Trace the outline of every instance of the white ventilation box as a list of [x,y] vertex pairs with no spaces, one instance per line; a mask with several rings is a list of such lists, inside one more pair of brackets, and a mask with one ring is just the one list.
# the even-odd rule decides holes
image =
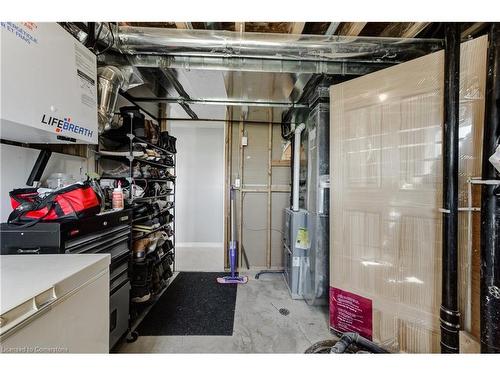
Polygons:
[[97,143],[98,136],[97,125],[97,64],[95,55],[56,23],[26,23],[0,22],[0,29],[0,135],[2,139],[28,143]]

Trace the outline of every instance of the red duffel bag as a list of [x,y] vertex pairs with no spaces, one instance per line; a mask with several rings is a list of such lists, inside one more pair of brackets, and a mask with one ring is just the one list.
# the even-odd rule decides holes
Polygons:
[[8,219],[8,223],[26,223],[30,224],[42,221],[51,221],[69,218],[79,219],[100,213],[100,199],[93,189],[89,182],[70,185],[48,194],[41,197],[37,192],[37,188],[31,188],[15,189],[9,193],[13,210]]

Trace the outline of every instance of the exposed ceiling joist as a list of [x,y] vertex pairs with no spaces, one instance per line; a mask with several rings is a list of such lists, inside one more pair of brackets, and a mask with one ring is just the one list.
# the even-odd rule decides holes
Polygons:
[[340,22],[331,22],[327,30],[326,29],[325,35],[334,35],[338,28],[339,28],[340,24]]
[[220,30],[222,29],[221,24],[220,22],[204,22],[204,25],[205,29],[210,30]]
[[190,22],[175,22],[177,30],[178,29],[193,29],[192,23]]
[[379,36],[386,37],[390,37],[411,38],[415,37],[426,28],[429,24],[429,22],[396,22],[394,23],[390,23],[382,32]]
[[472,24],[472,25],[462,32],[461,36],[462,38],[466,38],[482,29],[482,28],[486,26],[486,23],[484,22],[479,22]]
[[238,32],[245,32],[245,22],[235,22],[235,31]]
[[349,22],[343,24],[338,33],[338,35],[347,36],[358,36],[366,25],[368,23],[364,22]]
[[290,34],[302,34],[303,31],[305,26],[305,22],[293,22],[290,29]]

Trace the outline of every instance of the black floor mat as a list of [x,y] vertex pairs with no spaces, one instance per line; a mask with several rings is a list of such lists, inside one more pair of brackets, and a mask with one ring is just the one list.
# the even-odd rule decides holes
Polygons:
[[227,275],[226,273],[202,272],[181,272],[175,279],[141,323],[137,329],[138,334],[146,336],[197,335],[231,336],[233,332],[234,317],[237,291],[237,284],[218,284],[215,278]]

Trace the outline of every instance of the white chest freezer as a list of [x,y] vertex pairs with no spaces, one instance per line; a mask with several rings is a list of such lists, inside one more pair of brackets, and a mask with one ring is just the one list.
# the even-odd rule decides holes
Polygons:
[[96,56],[60,26],[56,23],[12,22],[0,22],[0,135],[2,139],[30,143],[85,143],[96,144],[98,139],[97,122],[97,67]]
[[78,255],[61,254],[57,255],[0,255],[0,352],[7,353],[109,353],[109,274],[110,254],[92,254]]

